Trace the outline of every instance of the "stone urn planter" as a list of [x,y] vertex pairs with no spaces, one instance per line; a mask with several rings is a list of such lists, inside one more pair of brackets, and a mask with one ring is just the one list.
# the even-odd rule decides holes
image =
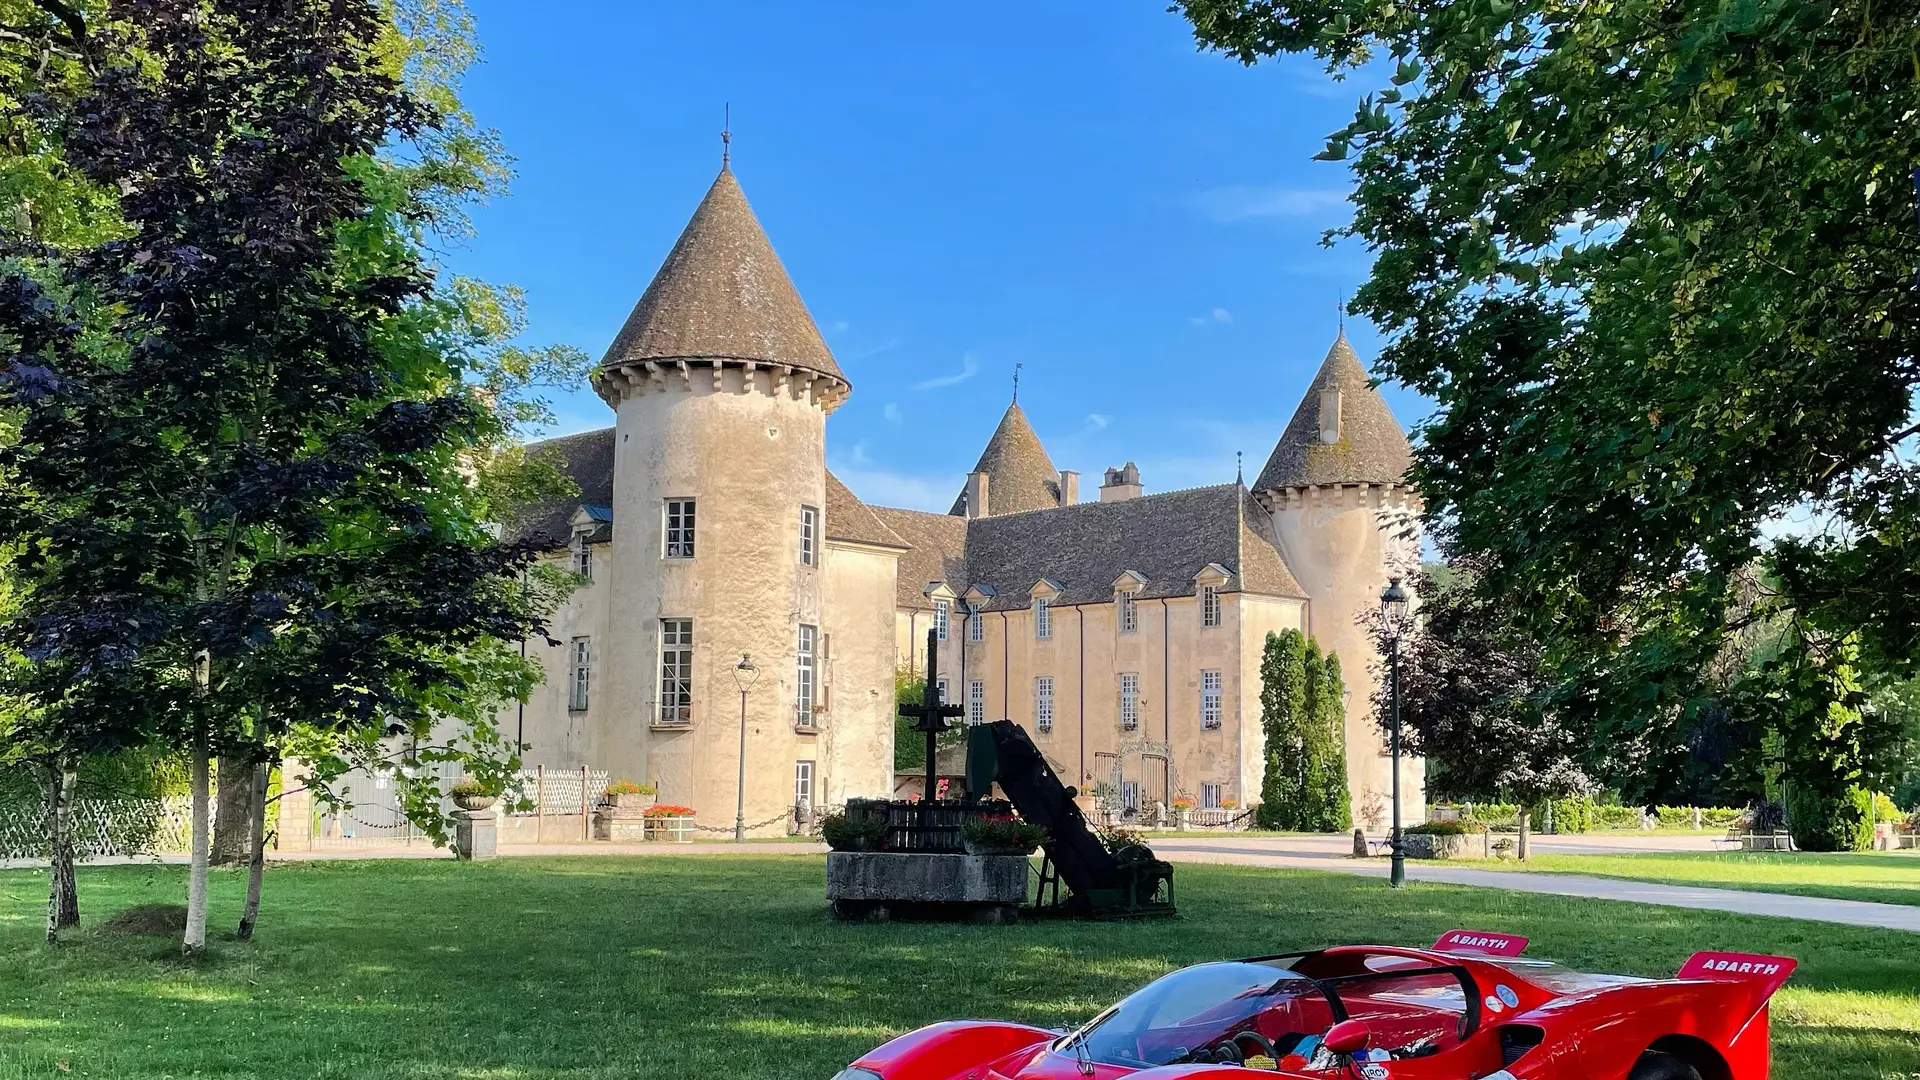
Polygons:
[[452,796],[453,801],[461,810],[472,811],[478,811],[492,808],[497,803],[497,796],[488,794],[470,793],[457,793]]

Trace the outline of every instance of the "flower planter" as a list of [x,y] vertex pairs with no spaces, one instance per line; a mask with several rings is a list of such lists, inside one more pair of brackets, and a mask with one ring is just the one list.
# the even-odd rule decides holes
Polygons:
[[973,856],[1008,856],[1025,857],[1032,854],[1032,849],[1022,850],[1017,847],[982,843],[971,840],[963,840],[963,844],[966,854]]
[[641,793],[609,793],[604,796],[603,805],[621,809],[641,809],[654,804],[657,796]]
[[694,820],[691,816],[676,815],[644,818],[644,839],[648,841],[687,843],[692,841],[694,832]]
[[456,806],[463,810],[474,811],[485,810],[494,806],[497,800],[497,796],[480,794],[454,794],[452,799]]

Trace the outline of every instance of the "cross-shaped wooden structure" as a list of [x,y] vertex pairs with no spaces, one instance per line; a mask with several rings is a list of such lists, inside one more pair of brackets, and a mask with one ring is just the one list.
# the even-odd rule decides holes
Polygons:
[[938,735],[950,729],[949,717],[960,717],[964,711],[962,705],[945,703],[940,700],[937,675],[937,631],[930,627],[927,633],[927,660],[922,702],[899,705],[898,715],[916,720],[913,730],[925,733],[926,747],[926,776],[925,801],[929,804],[934,803],[937,793],[937,757],[936,740]]

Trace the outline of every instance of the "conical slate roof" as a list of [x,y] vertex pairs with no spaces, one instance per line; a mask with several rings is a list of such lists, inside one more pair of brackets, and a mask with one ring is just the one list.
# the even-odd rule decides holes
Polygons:
[[793,365],[846,381],[729,169],[723,168],[604,357],[603,366],[677,359],[734,359]]
[[[1345,484],[1401,484],[1412,459],[1406,435],[1384,401],[1371,385],[1367,374],[1343,333],[1334,342],[1316,376],[1255,483],[1254,490]],[[1330,445],[1320,441],[1322,393],[1337,388],[1341,393],[1340,439]]]
[[[1009,406],[973,470],[988,474],[988,512],[992,515],[1056,507],[1060,505],[1059,476],[1037,436],[1016,401]],[[954,515],[966,514],[964,489],[949,512]]]

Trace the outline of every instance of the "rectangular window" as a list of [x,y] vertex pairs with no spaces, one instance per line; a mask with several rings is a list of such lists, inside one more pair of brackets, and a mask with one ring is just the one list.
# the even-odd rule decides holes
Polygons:
[[1218,670],[1203,670],[1201,674],[1201,719],[1203,730],[1219,730],[1222,726],[1222,673]]
[[1130,634],[1137,632],[1138,622],[1135,594],[1131,592],[1122,592],[1117,596],[1118,612],[1118,621],[1119,633]]
[[582,539],[578,544],[573,555],[573,571],[590,581],[593,577],[593,553],[590,545]]
[[1222,785],[1216,782],[1201,784],[1201,797],[1200,801],[1201,809],[1210,810],[1217,810],[1222,808]]
[[590,637],[572,638],[569,704],[569,708],[574,711],[583,711],[589,708],[591,653]]
[[1221,612],[1219,590],[1217,586],[1208,585],[1201,588],[1201,602],[1203,627],[1220,627]]
[[814,723],[815,683],[815,644],[817,627],[803,624],[798,627],[796,681],[796,725],[803,727],[812,727]]
[[795,768],[794,801],[795,806],[804,812],[812,807],[814,771],[814,762],[810,760],[797,760]]
[[1137,813],[1140,808],[1140,790],[1138,781],[1127,780],[1122,782],[1122,807],[1124,813]]
[[1053,725],[1054,683],[1051,676],[1037,676],[1034,681],[1034,708],[1035,728],[1042,733],[1051,732]]
[[949,699],[949,680],[945,678],[941,678],[936,681],[936,691],[937,699],[940,704],[946,704]]
[[818,510],[810,506],[801,506],[799,561],[805,565],[817,565],[818,521]]
[[934,627],[938,641],[943,642],[948,640],[950,602],[941,598],[934,601]]
[[695,501],[691,499],[669,499],[665,504],[664,556],[668,558],[693,558],[695,553]]
[[985,703],[986,695],[984,682],[980,680],[974,680],[970,682],[967,706],[967,723],[976,725],[985,723]]
[[661,621],[661,667],[657,723],[664,725],[685,725],[691,722],[691,683],[693,672],[693,652],[692,619],[666,619]]
[[1034,625],[1036,638],[1043,639],[1051,638],[1051,623],[1050,600],[1046,598],[1039,598],[1034,601]]
[[1137,673],[1122,673],[1119,677],[1119,722],[1122,730],[1134,730],[1138,728],[1139,722],[1138,700],[1139,696],[1139,677]]
[[974,611],[969,614],[968,620],[968,637],[970,642],[979,643],[984,641],[984,629],[985,621],[982,613]]

